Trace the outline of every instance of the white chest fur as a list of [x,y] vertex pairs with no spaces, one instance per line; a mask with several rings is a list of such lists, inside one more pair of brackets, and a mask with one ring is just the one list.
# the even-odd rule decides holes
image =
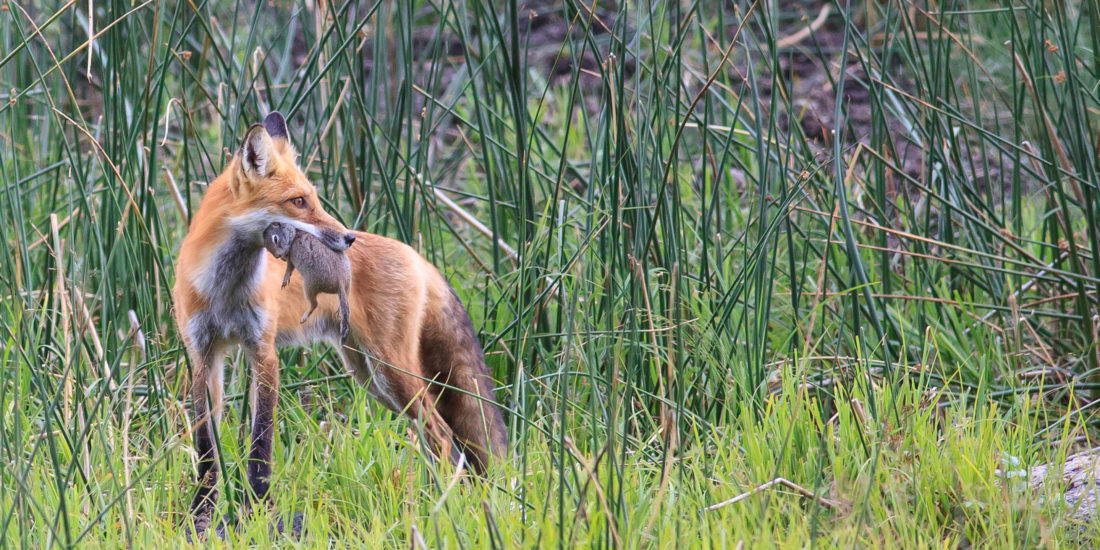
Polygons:
[[205,263],[192,276],[192,284],[208,303],[206,308],[192,316],[187,329],[192,340],[198,349],[209,350],[222,343],[243,342],[258,342],[262,335],[268,319],[267,312],[261,308],[256,296],[266,270],[267,254],[251,234],[234,232],[214,249],[216,253],[204,259]]

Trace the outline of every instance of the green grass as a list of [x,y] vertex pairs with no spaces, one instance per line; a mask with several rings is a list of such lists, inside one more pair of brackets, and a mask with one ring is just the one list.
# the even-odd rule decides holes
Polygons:
[[[1092,396],[1100,387],[1096,326],[1100,231],[1097,220],[1100,54],[1096,3],[837,3],[822,33],[792,47],[776,46],[817,15],[798,8],[739,2],[587,4],[571,0],[554,9],[471,0],[460,2],[211,3],[173,1],[5,4],[0,22],[0,546],[181,546],[195,460],[186,421],[188,366],[170,314],[174,256],[194,208],[249,124],[276,108],[288,115],[293,139],[329,210],[351,226],[407,241],[441,269],[470,309],[507,409],[512,452],[485,483],[457,481],[451,468],[425,460],[406,423],[365,398],[327,348],[283,350],[273,508],[305,512],[307,535],[296,543],[270,534],[271,517],[246,518],[227,543],[419,547],[705,546],[1030,547],[1088,543],[1096,527],[1067,520],[1055,487],[1032,493],[1017,473],[1091,443],[1096,422]],[[229,361],[227,418],[219,432],[226,472],[220,512],[232,513],[242,490],[248,368],[236,355]],[[812,89],[852,99],[807,109],[808,87],[777,69],[796,56],[833,70]],[[798,120],[813,111],[846,123],[833,134],[806,136]],[[777,485],[711,511],[702,511],[782,476],[811,495]],[[556,17],[570,30],[540,42],[539,22]]]

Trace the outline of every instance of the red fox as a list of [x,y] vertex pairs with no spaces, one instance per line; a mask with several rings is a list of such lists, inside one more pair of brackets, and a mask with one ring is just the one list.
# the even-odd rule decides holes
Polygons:
[[[438,457],[464,454],[476,473],[484,473],[492,459],[503,457],[507,444],[506,430],[479,342],[465,308],[441,274],[410,247],[391,238],[350,230],[323,210],[316,191],[297,164],[297,154],[289,139],[285,118],[274,111],[247,131],[241,148],[218,177],[210,183],[178,253],[173,293],[176,321],[191,362],[193,427],[198,455],[198,488],[190,507],[195,533],[202,533],[210,526],[217,497],[218,462],[213,431],[222,414],[224,356],[232,346],[241,345],[252,366],[252,443],[246,471],[251,491],[246,500],[246,510],[266,499],[270,485],[273,433],[280,371],[276,347],[324,341],[336,344],[349,372],[388,408],[407,414],[422,427]],[[275,221],[312,235],[332,250],[346,254],[351,266],[349,332],[342,346],[336,295],[320,295],[318,311],[305,324],[299,322],[310,305],[304,297],[301,277],[293,277],[285,290],[279,290],[287,266],[264,249],[263,232]]]

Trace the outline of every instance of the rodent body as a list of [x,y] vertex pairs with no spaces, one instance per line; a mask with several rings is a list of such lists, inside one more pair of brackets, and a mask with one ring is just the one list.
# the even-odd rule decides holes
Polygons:
[[302,273],[304,293],[311,306],[302,317],[301,324],[305,322],[317,307],[317,294],[322,293],[338,294],[341,319],[340,332],[342,341],[347,338],[349,309],[347,298],[347,288],[350,282],[351,274],[349,258],[343,253],[334,251],[312,235],[288,225],[276,222],[271,224],[264,232],[264,245],[274,256],[287,262],[287,268],[281,286],[286,287],[295,268]]

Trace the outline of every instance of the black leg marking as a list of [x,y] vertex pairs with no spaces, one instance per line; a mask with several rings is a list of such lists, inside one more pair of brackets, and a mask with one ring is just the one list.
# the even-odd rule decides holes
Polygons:
[[299,540],[303,533],[303,525],[304,517],[302,513],[297,512],[287,515],[280,515],[273,527],[275,532],[279,534],[289,535],[293,540]]
[[273,395],[266,395],[262,389],[258,388],[252,431],[252,443],[247,470],[248,478],[253,494],[258,502],[266,499],[270,485],[275,400]]
[[190,508],[194,516],[198,511],[208,508],[212,509],[217,499],[217,491],[216,487],[218,470],[212,426],[212,421],[208,419],[203,421],[196,432],[196,446],[199,454],[198,463],[198,488]]
[[253,381],[252,442],[247,467],[247,476],[251,491],[248,501],[248,509],[254,503],[266,501],[270,486],[272,463],[275,411],[278,397],[279,369],[278,359],[273,345],[269,348],[264,344],[257,344],[249,353],[253,368]]
[[218,497],[217,484],[218,470],[214,423],[207,397],[207,377],[209,376],[210,354],[208,353],[194,367],[191,391],[193,420],[196,424],[195,431],[195,443],[198,454],[197,477],[198,487],[190,507],[195,533],[202,534],[209,528],[213,518],[213,513]]

